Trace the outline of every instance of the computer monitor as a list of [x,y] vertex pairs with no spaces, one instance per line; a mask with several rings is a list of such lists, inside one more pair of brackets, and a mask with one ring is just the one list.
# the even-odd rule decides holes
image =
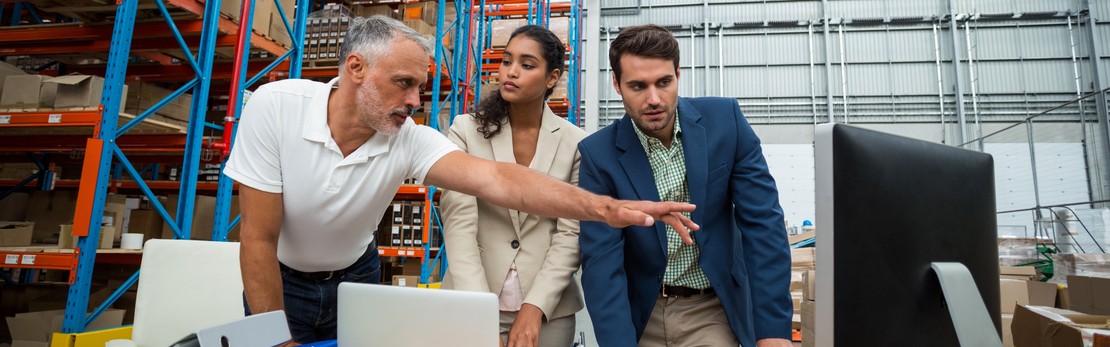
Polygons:
[[815,128],[816,210],[816,265],[815,342],[817,347],[902,346],[1000,346],[1000,299],[993,158],[987,154],[840,124],[822,124]]
[[493,293],[403,287],[345,282],[338,286],[337,340],[339,347],[352,346],[445,346],[474,347],[497,346],[499,335],[498,326],[499,322],[498,299]]

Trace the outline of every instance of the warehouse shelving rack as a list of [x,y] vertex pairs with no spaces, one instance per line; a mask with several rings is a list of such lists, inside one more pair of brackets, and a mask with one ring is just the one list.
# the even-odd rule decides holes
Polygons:
[[[249,23],[235,23],[220,16],[219,1],[200,2],[196,0],[154,0],[165,23],[135,23],[139,0],[120,0],[117,5],[113,25],[89,25],[85,26],[15,29],[5,29],[20,35],[5,35],[3,53],[11,55],[35,55],[108,51],[108,62],[103,71],[89,71],[90,75],[104,73],[105,81],[99,109],[95,111],[27,112],[4,113],[0,127],[46,127],[60,126],[93,127],[93,138],[68,137],[61,143],[38,143],[25,137],[4,137],[0,145],[5,151],[22,150],[50,151],[84,150],[84,161],[81,180],[64,186],[76,184],[78,192],[73,231],[79,238],[72,252],[11,251],[0,254],[5,260],[4,267],[68,270],[70,285],[63,328],[63,333],[79,333],[138,280],[138,271],[90,315],[86,315],[93,267],[97,257],[96,244],[99,237],[99,226],[110,184],[110,167],[113,162],[131,175],[134,181],[128,183],[146,195],[159,215],[168,222],[177,238],[189,238],[195,198],[198,188],[197,175],[204,139],[202,135],[205,128],[220,128],[204,121],[211,81],[221,76],[214,74],[215,48],[235,46],[245,38],[254,39],[251,45],[275,55],[294,58],[284,65],[299,72],[300,55],[297,48],[287,49],[276,42],[249,30]],[[185,63],[175,67],[160,67],[180,74],[170,79],[189,80],[164,100],[117,128],[124,83],[131,55],[144,56],[143,51],[180,48],[185,53]],[[193,94],[189,123],[186,134],[162,136],[156,139],[124,134],[171,101],[190,90]],[[177,160],[182,160],[180,182],[146,183],[125,153],[144,146],[128,146],[132,141],[165,150],[176,144]],[[152,189],[178,189],[180,199],[174,220],[156,198]],[[198,15],[200,19],[175,22],[166,5]],[[309,0],[299,0],[299,12],[293,25],[303,34],[303,18],[309,6]],[[113,262],[137,264],[137,257],[109,256]],[[280,65],[272,62],[259,75]],[[243,19],[253,17],[247,6]],[[192,47],[198,47],[194,57]],[[283,18],[288,29],[289,20]]]
[[478,31],[478,43],[472,47],[477,50],[473,55],[474,61],[478,61],[476,74],[469,78],[475,89],[474,95],[480,95],[481,81],[496,79],[496,72],[504,53],[504,49],[492,47],[492,24],[494,20],[513,18],[525,18],[528,24],[549,27],[552,16],[556,15],[568,17],[568,35],[566,45],[568,49],[566,68],[564,72],[567,76],[567,95],[565,100],[550,100],[549,105],[555,113],[566,117],[570,123],[577,125],[581,118],[580,84],[581,74],[581,59],[582,49],[580,32],[582,15],[582,0],[573,0],[561,2],[552,2],[548,0],[481,0],[480,5],[475,8]]

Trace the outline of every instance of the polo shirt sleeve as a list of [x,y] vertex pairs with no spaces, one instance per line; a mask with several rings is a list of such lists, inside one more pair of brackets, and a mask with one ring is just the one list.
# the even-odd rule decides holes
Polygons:
[[271,193],[282,193],[282,179],[280,161],[280,126],[277,101],[266,86],[261,86],[250,98],[243,108],[233,146],[224,171],[227,176],[242,184],[252,188]]
[[423,182],[429,170],[437,161],[450,152],[460,150],[457,146],[439,132],[429,127],[421,125],[410,124],[402,129],[402,146],[408,153],[408,158],[411,158],[409,170],[406,177],[414,178],[419,181]]

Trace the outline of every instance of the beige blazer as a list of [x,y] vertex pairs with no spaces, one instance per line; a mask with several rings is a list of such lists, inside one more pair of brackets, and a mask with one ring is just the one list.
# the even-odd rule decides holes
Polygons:
[[[511,264],[515,260],[525,302],[540,307],[548,320],[571,315],[583,308],[581,290],[572,276],[579,267],[579,223],[575,220],[542,217],[500,207],[461,193],[445,191],[441,199],[448,264],[448,270],[442,285],[448,289],[500,293]],[[533,169],[577,186],[580,157],[576,145],[587,135],[584,131],[552,113],[550,109],[545,106],[536,151],[531,165]],[[447,136],[464,151],[477,157],[504,162],[515,163],[511,127],[506,121],[500,133],[489,139],[483,138],[472,115],[461,115],[455,118]]]

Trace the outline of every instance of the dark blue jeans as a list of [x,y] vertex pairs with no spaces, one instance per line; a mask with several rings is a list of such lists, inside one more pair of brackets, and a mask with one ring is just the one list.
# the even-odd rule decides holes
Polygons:
[[[286,266],[281,265],[281,277],[283,285],[285,312],[294,341],[305,343],[337,339],[337,289],[340,282],[350,282],[376,284],[380,281],[381,267],[376,245],[372,243],[367,253],[346,269],[342,275],[323,280],[310,279],[296,274]],[[249,316],[250,312],[244,299],[244,305]]]

